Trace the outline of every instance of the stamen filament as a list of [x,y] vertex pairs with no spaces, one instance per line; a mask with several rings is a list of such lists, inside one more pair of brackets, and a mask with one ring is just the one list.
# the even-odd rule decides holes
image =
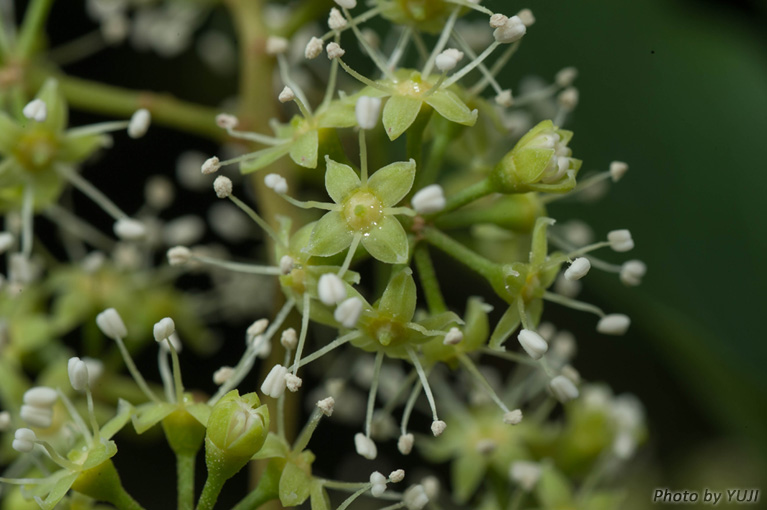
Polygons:
[[[307,120],[313,117],[310,107],[308,107],[309,103],[305,94],[301,88],[296,82],[292,80],[288,72],[289,66],[284,56],[285,55],[278,55],[278,64],[280,76],[283,83],[289,87],[294,93],[298,101],[297,102],[300,109],[303,104],[302,112]],[[303,113],[305,109],[307,113]]]
[[166,398],[171,403],[176,403],[173,383],[173,377],[168,360],[169,356],[168,352],[161,348],[158,351],[158,366]]
[[82,466],[71,461],[65,458],[58,453],[48,442],[40,440],[35,440],[34,442],[39,445],[43,447],[48,454],[52,461],[61,467],[68,470],[73,471],[79,471]]
[[191,255],[190,260],[202,263],[236,272],[251,274],[270,275],[281,275],[282,273],[279,267],[265,266],[243,263],[231,262],[218,259],[201,255]]
[[93,444],[93,438],[88,428],[83,419],[69,398],[58,388],[57,392],[62,402],[77,428],[83,435],[88,445]]
[[[305,357],[303,357],[298,365],[299,368],[308,364],[340,346],[361,335],[358,331],[353,331],[338,338],[311,354]],[[296,367],[292,365],[287,369],[292,372]]]
[[110,121],[104,122],[70,129],[66,131],[66,136],[71,138],[82,137],[97,134],[102,134],[127,129],[129,125],[129,121]]
[[480,351],[481,353],[494,356],[511,361],[532,366],[537,366],[537,363],[528,356],[525,356],[514,352],[506,351],[501,351],[484,347]]
[[495,391],[470,358],[465,354],[461,354],[459,357],[459,361],[465,365],[469,372],[477,381],[481,385],[488,395],[504,413],[508,413],[510,410],[506,405],[499,397]]
[[373,485],[369,483],[362,488],[353,494],[342,503],[336,510],[344,510],[363,494],[369,490]]
[[529,317],[525,308],[524,300],[519,296],[516,301],[521,322],[524,329],[535,331],[535,327],[531,325]]
[[68,167],[61,165],[55,165],[55,171],[65,178],[75,187],[88,197],[114,219],[118,220],[129,217],[116,205],[102,192],[85,179]]
[[570,197],[577,193],[582,191],[596,184],[605,180],[611,179],[611,175],[609,171],[601,172],[586,179],[578,183],[574,189],[568,193],[564,194],[548,194],[540,197],[543,204],[550,203],[563,198]]
[[227,133],[234,138],[242,139],[259,143],[266,145],[275,146],[281,145],[290,142],[290,139],[282,139],[265,135],[259,133],[239,131],[231,128],[227,129]]
[[337,274],[340,277],[344,277],[343,276],[349,268],[354,255],[360,242],[363,234],[358,232],[353,235],[352,241],[346,256],[343,264],[339,270]]
[[182,378],[178,353],[169,338],[166,338],[165,341],[171,354],[172,360],[176,402],[181,403],[183,402],[183,396],[184,388]]
[[422,385],[431,409],[434,421],[439,420],[437,412],[434,398],[428,382],[427,376],[414,350],[408,346],[407,349],[408,354],[418,373]]
[[[505,66],[518,49],[521,43],[521,39],[520,39],[507,48],[499,58],[494,63],[489,72],[489,76],[486,75],[468,91],[472,95],[478,95],[484,90],[489,83],[493,82],[498,74]],[[515,98],[515,105],[517,104],[517,100]],[[453,37],[457,37],[456,33]]]
[[[454,29],[452,32],[452,37],[458,44],[463,52],[472,60],[478,57],[471,47],[465,40],[458,31]],[[497,94],[501,94],[502,90],[491,71],[482,62],[478,67],[483,76],[485,84],[489,83],[493,88]],[[469,91],[474,93],[474,87]],[[484,85],[483,88],[478,92],[484,91]]]
[[161,401],[150,388],[135,364],[122,339],[118,337],[115,339],[124,361],[131,375],[141,390],[149,400],[156,402]]
[[34,234],[33,230],[34,224],[34,216],[33,212],[34,198],[34,188],[31,182],[29,182],[24,186],[22,208],[22,253],[27,260],[31,256]]
[[298,454],[304,450],[308,444],[312,436],[323,416],[322,410],[315,408],[311,415],[309,420],[293,444],[292,451],[294,454]]
[[384,208],[383,210],[385,215],[397,215],[399,214],[408,216],[413,217],[417,215],[417,212],[412,209],[408,207],[394,207],[390,208]]
[[373,413],[375,405],[376,396],[378,388],[381,369],[384,355],[384,351],[380,351],[376,354],[374,372],[368,397],[365,424],[365,435],[369,438],[371,434],[371,428]]
[[305,292],[303,296],[302,322],[298,345],[296,349],[292,373],[297,376],[297,372],[300,365],[301,357],[308,331],[308,326],[310,314],[311,301],[309,292]]
[[249,206],[232,194],[230,194],[228,198],[238,207],[244,212],[261,228],[267,233],[278,246],[286,248],[285,244],[269,224],[263,219]]
[[483,6],[466,0],[445,0],[447,3],[451,3],[471,9],[475,10],[482,13],[486,14],[491,17],[494,13],[490,10]]
[[360,174],[361,186],[366,186],[368,177],[368,169],[367,152],[365,130],[360,128],[359,135],[360,159],[360,165],[361,169]]
[[437,57],[443,50],[449,39],[451,32],[452,32],[460,10],[460,6],[454,9],[443,28],[439,38],[421,72],[421,76],[425,78],[431,74]]
[[[365,12],[353,19],[354,24],[360,24],[365,22],[380,14],[380,7],[375,7]],[[346,27],[336,30],[332,30],[324,34],[321,39],[324,41],[326,41],[333,37],[338,33],[341,33],[351,28],[348,24]]]
[[388,68],[383,60],[383,56],[379,53],[377,49],[371,46],[367,40],[362,34],[347,8],[342,6],[342,10],[349,23],[349,25],[362,46],[367,52],[371,59],[383,74],[390,79],[394,80],[394,76]]
[[[318,110],[321,111],[328,107],[333,98],[337,82],[338,68],[339,66],[338,59],[333,59],[331,62],[331,66],[328,81],[323,99]],[[340,32],[335,38],[335,42],[340,44]]]
[[43,213],[49,220],[78,237],[84,241],[105,252],[111,252],[114,245],[114,241],[97,229],[91,225],[75,215],[65,208],[57,204],[50,204]]
[[546,301],[550,301],[575,310],[583,311],[592,313],[600,317],[604,317],[605,313],[597,306],[570,298],[554,293],[546,291],[543,297]]
[[336,59],[344,70],[351,76],[359,81],[364,84],[382,91],[388,93],[392,93],[388,88],[381,84],[373,81],[354,70],[339,57]]
[[403,28],[397,43],[387,63],[387,67],[392,70],[396,68],[405,52],[412,36],[413,30],[409,27]]
[[447,88],[449,87],[461,79],[475,68],[487,58],[501,43],[497,41],[495,41],[481,54],[471,62],[465,66],[459,71],[455,73],[443,84],[443,88]]
[[401,434],[403,435],[407,434],[407,428],[412,410],[413,410],[418,397],[420,394],[422,386],[420,380],[416,380],[404,408],[402,417],[401,422]]
[[331,211],[340,211],[342,207],[338,204],[314,201],[301,201],[289,196],[290,195],[282,194],[280,196],[287,201],[293,205],[300,208],[305,209],[311,209],[313,208]]

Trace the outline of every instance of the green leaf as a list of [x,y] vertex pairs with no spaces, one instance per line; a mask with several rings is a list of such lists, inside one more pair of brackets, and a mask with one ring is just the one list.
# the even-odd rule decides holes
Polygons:
[[451,465],[451,478],[456,502],[462,505],[466,503],[476,491],[483,479],[486,471],[485,459],[477,453],[471,452],[459,456]]
[[521,320],[516,302],[514,300],[499,321],[489,341],[489,347],[492,349],[503,350],[502,345],[511,334],[519,327]]
[[292,462],[285,463],[285,466],[279,484],[279,497],[283,506],[296,506],[301,504],[308,498],[310,494],[312,478],[302,469]]
[[367,235],[363,237],[362,244],[371,256],[382,262],[390,264],[404,264],[407,260],[409,247],[406,233],[398,220],[391,216],[384,216],[383,220],[369,231]]
[[378,310],[387,314],[401,322],[408,322],[413,318],[416,307],[417,296],[415,283],[412,276],[412,270],[405,268],[392,276],[382,296],[378,305]]
[[388,99],[384,108],[382,117],[387,136],[392,140],[396,139],[410,127],[415,120],[419,112],[422,105],[421,99],[404,96],[393,95]]
[[284,156],[291,151],[291,143],[287,143],[258,151],[257,152],[258,156],[254,159],[243,161],[240,165],[240,170],[242,174],[246,174],[254,172],[270,165]]
[[393,207],[403,199],[411,189],[415,178],[416,166],[415,160],[412,159],[406,162],[396,162],[388,165],[380,169],[373,174],[368,181],[368,186],[382,202],[384,207]]
[[443,117],[453,122],[468,126],[473,126],[476,122],[478,115],[478,110],[470,110],[466,104],[453,92],[445,89],[434,92],[426,98],[426,102]]
[[136,414],[132,416],[132,422],[137,433],[141,434],[158,423],[176,409],[176,405],[165,402],[151,402],[138,407]]
[[313,480],[311,488],[311,510],[331,510],[329,495],[319,480]]
[[349,247],[352,241],[353,235],[341,213],[334,211],[330,211],[323,216],[313,227],[308,246],[303,251],[311,255],[318,256],[331,256],[336,254]]
[[290,153],[291,159],[297,164],[303,167],[310,168],[316,168],[317,164],[319,137],[316,129],[313,129],[301,135],[291,144]]
[[356,173],[350,166],[336,162],[326,156],[326,160],[327,170],[325,176],[325,186],[328,193],[331,198],[335,203],[340,204],[354,191],[360,187],[361,183],[360,179]]

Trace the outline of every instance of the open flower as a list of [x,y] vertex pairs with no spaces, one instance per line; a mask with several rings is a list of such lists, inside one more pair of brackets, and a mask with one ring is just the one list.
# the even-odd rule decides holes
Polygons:
[[406,212],[393,207],[409,193],[413,184],[416,167],[414,160],[393,163],[378,170],[368,179],[361,179],[351,167],[327,158],[326,188],[334,203],[327,206],[329,211],[314,225],[306,252],[315,256],[332,256],[351,246],[356,238],[374,258],[384,263],[399,264],[406,262],[408,255],[407,236],[401,224],[393,215]]

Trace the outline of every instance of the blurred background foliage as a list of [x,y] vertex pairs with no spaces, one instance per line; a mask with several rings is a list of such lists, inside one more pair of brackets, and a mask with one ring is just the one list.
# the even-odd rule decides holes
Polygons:
[[[532,8],[537,19],[501,81],[516,90],[522,77],[533,73],[550,80],[559,69],[570,64],[579,70],[580,105],[566,127],[575,131],[572,147],[587,169],[604,170],[613,159],[629,162],[632,171],[599,203],[562,202],[550,207],[553,217],[584,219],[602,236],[613,228],[630,228],[638,246],[631,255],[647,262],[649,270],[641,288],[622,289],[616,279],[589,275],[582,298],[612,311],[627,312],[635,321],[629,335],[615,339],[594,334],[592,318],[558,309],[553,317],[558,326],[573,330],[581,341],[577,365],[586,379],[607,381],[617,392],[635,392],[647,406],[651,430],[651,455],[660,461],[661,470],[647,476],[646,485],[719,488],[756,485],[767,478],[761,462],[767,458],[767,336],[764,332],[767,234],[767,161],[764,155],[767,118],[767,2],[719,0],[592,0],[586,1],[530,0],[522,4],[505,0],[485,0],[489,8],[510,14],[522,7]],[[181,97],[215,106],[235,91],[236,80],[187,71],[200,65],[193,48],[170,62],[146,53],[137,58],[126,48],[110,50],[66,69],[74,74],[130,87],[172,91]],[[179,151],[191,148],[213,153],[213,145],[158,128],[137,147],[119,148],[104,156],[116,174],[91,177],[96,184],[140,195],[140,181],[124,183],[119,172],[170,173]],[[61,24],[55,20],[82,18],[82,9],[62,0],[55,6],[50,37],[64,41],[89,28],[87,21]],[[214,16],[208,23],[226,25],[226,21]]]

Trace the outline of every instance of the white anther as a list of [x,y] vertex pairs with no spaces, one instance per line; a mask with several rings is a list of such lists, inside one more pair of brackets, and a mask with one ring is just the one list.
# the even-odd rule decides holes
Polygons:
[[334,312],[334,318],[346,328],[351,328],[355,327],[363,311],[363,303],[358,297],[352,297],[345,300],[339,304]]
[[267,38],[265,50],[268,55],[276,55],[285,53],[289,47],[289,41],[284,38],[276,36],[271,36]]
[[625,431],[620,431],[614,441],[612,447],[612,451],[616,457],[622,460],[627,460],[631,458],[636,450],[637,446],[637,442],[632,433]]
[[462,332],[456,327],[452,327],[445,336],[443,342],[444,345],[457,345],[462,341],[464,337]]
[[345,28],[347,25],[347,20],[340,11],[336,8],[332,8],[329,15],[328,22],[328,27],[332,30],[339,30]]
[[233,190],[233,185],[232,181],[228,177],[221,175],[216,178],[213,184],[214,190],[218,198],[226,198],[230,196]]
[[170,337],[175,331],[175,324],[172,318],[166,317],[154,324],[153,330],[153,334],[156,342],[161,343],[166,339]]
[[337,42],[332,42],[327,45],[326,51],[329,60],[331,60],[342,57],[346,53]]
[[215,120],[217,125],[223,129],[233,129],[237,127],[239,123],[238,117],[230,114],[222,113],[217,115]]
[[342,7],[347,9],[351,9],[355,8],[357,4],[357,0],[334,0],[336,4]]
[[371,494],[375,497],[379,497],[385,492],[386,488],[387,478],[381,473],[377,471],[371,473],[369,480],[372,485]]
[[511,465],[509,475],[511,480],[519,484],[524,490],[528,492],[532,490],[540,478],[542,470],[540,465],[536,463],[528,461],[516,461]]
[[322,52],[324,44],[322,40],[316,37],[312,37],[308,43],[305,49],[305,59],[314,59],[318,57]]
[[5,253],[8,249],[12,247],[14,243],[14,237],[11,233],[7,232],[0,232],[0,254]]
[[500,13],[496,13],[491,16],[489,22],[490,26],[495,29],[503,27],[509,19],[508,17]]
[[367,459],[372,460],[377,457],[377,448],[374,442],[368,437],[361,433],[357,433],[354,437],[355,447],[357,453],[361,456]]
[[495,29],[493,36],[497,42],[506,44],[515,42],[524,36],[526,32],[526,26],[518,16],[512,16],[506,20],[506,22],[501,26]]
[[326,273],[321,276],[318,283],[318,295],[321,302],[328,306],[330,306],[339,303],[345,299],[347,294],[346,288],[342,279],[333,273]]
[[597,327],[597,331],[604,334],[620,336],[626,333],[630,325],[630,319],[627,315],[621,314],[609,314],[599,320]]
[[548,351],[548,343],[539,334],[532,330],[522,329],[518,335],[518,341],[531,358],[538,360]]
[[492,453],[497,449],[498,445],[496,441],[492,439],[481,439],[475,444],[476,452],[482,455],[488,455]]
[[610,163],[609,171],[613,182],[618,182],[627,172],[629,168],[628,164],[624,162],[620,161],[614,161]]
[[577,348],[576,341],[574,335],[568,331],[561,331],[554,336],[552,343],[552,351],[553,355],[562,360],[569,360],[575,355]]
[[47,408],[52,408],[58,399],[58,393],[53,388],[42,386],[34,387],[26,391],[23,396],[23,403],[34,407],[46,409]]
[[298,391],[298,390],[302,385],[302,379],[294,374],[289,373],[285,375],[285,380],[286,386],[289,391],[294,393]]
[[579,391],[575,384],[568,378],[560,374],[552,379],[549,385],[556,399],[563,403],[574,399],[579,396]]
[[191,251],[187,247],[183,246],[176,246],[167,250],[166,254],[169,264],[173,266],[186,264],[190,260],[191,256]]
[[355,107],[355,111],[357,122],[360,128],[368,130],[375,128],[378,122],[381,106],[381,98],[362,96],[357,101]]
[[535,23],[536,19],[533,13],[530,9],[526,8],[519,11],[517,15],[525,26],[528,27],[532,26]]
[[575,109],[579,101],[579,92],[577,88],[573,87],[569,87],[564,90],[558,95],[557,99],[559,103],[565,110],[570,111]]
[[156,209],[165,209],[173,202],[175,195],[174,187],[170,179],[161,175],[153,175],[147,181],[144,190],[144,194],[147,204]]
[[564,276],[567,280],[574,281],[579,280],[585,276],[589,271],[591,267],[591,264],[588,258],[584,257],[579,257],[574,260],[568,268],[564,271]]
[[229,366],[223,366],[214,372],[213,377],[213,382],[217,385],[221,385],[231,379],[235,372],[234,368]]
[[446,72],[455,68],[458,63],[464,58],[464,53],[454,48],[449,48],[444,50],[439,54],[437,56],[435,62],[436,67],[441,71]]
[[639,260],[628,260],[621,267],[619,278],[625,285],[634,286],[639,285],[647,270],[645,263]]
[[634,248],[634,243],[630,231],[625,229],[609,231],[607,238],[611,248],[617,252],[624,252],[629,251]]
[[411,432],[400,436],[398,440],[398,450],[404,455],[408,455],[411,453],[414,443],[414,436]]
[[263,318],[253,322],[246,330],[246,334],[248,338],[252,339],[261,334],[266,330],[269,324],[269,319]]
[[321,410],[324,415],[328,417],[332,416],[334,409],[335,401],[333,397],[327,397],[327,398],[320,400],[315,405]]
[[261,387],[261,392],[273,398],[278,398],[283,395],[286,388],[286,376],[288,373],[288,369],[278,364],[274,366],[266,377]]
[[280,260],[279,266],[282,274],[286,275],[291,273],[294,267],[295,263],[294,259],[288,255],[284,255]]
[[281,345],[287,350],[290,351],[294,350],[296,347],[298,342],[297,333],[294,328],[288,328],[282,332],[280,340]]
[[398,483],[404,480],[405,475],[405,471],[402,469],[398,469],[394,471],[392,471],[389,475],[389,481],[393,483]]
[[434,420],[431,426],[431,430],[434,436],[437,437],[439,436],[446,430],[447,426],[445,422],[441,420]]
[[35,432],[28,428],[21,428],[16,430],[12,444],[13,449],[21,453],[29,453],[34,449],[36,438]]
[[519,409],[515,409],[504,414],[503,421],[505,424],[514,425],[520,424],[523,418],[523,412]]
[[278,100],[282,103],[286,103],[294,100],[296,96],[293,90],[289,86],[285,86],[278,96]]
[[129,136],[134,139],[143,137],[146,133],[151,123],[151,113],[146,109],[143,108],[136,111],[131,117],[127,131]]
[[406,490],[403,496],[403,501],[408,510],[421,510],[429,503],[429,498],[423,485],[418,484],[410,487]]
[[427,497],[431,500],[436,500],[438,496],[441,489],[441,485],[438,478],[432,475],[430,475],[425,477],[421,480],[421,484]]
[[441,211],[446,206],[446,201],[443,188],[437,184],[432,184],[423,188],[416,193],[414,195],[411,201],[413,208],[420,214],[429,214]]
[[47,105],[43,100],[39,99],[34,99],[27,104],[23,109],[22,113],[27,119],[34,120],[37,122],[42,122],[46,120],[47,116]]
[[51,408],[42,408],[29,405],[22,405],[20,409],[20,416],[22,420],[32,427],[41,428],[50,428],[53,422],[53,413]]
[[581,381],[581,377],[579,371],[572,366],[568,364],[561,368],[561,374],[571,380],[575,385],[579,385]]
[[11,417],[9,411],[2,411],[0,414],[0,432],[4,432],[10,429],[11,422]]
[[78,357],[73,357],[68,360],[68,375],[70,383],[75,391],[83,391],[88,387],[89,381],[88,367],[85,362]]
[[97,325],[104,335],[114,340],[118,339],[124,339],[127,335],[127,330],[125,325],[118,312],[113,308],[108,308],[97,315],[96,320]]
[[219,158],[214,156],[206,160],[205,160],[201,167],[201,173],[205,175],[213,174],[219,170],[221,166]]
[[555,83],[560,87],[564,88],[570,86],[574,82],[577,77],[578,73],[577,69],[574,67],[566,67],[557,72],[555,76]]
[[145,237],[146,233],[146,228],[140,221],[126,217],[118,220],[114,223],[113,229],[115,233],[120,239],[128,241],[136,241]]
[[278,174],[274,173],[270,173],[265,176],[264,180],[266,187],[274,191],[279,194],[286,194],[288,191],[288,184],[285,178]]
[[500,106],[508,108],[508,107],[512,106],[513,102],[512,92],[509,88],[500,92],[500,93],[496,95],[495,100],[496,104]]

